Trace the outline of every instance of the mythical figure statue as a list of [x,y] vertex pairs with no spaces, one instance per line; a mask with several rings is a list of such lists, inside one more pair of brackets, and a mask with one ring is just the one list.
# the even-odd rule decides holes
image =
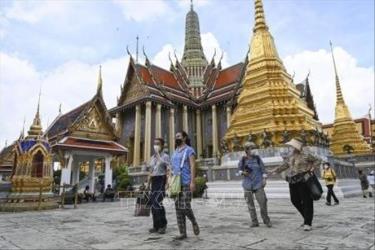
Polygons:
[[248,137],[247,141],[250,142],[252,142],[256,144],[256,142],[257,136],[250,131]]
[[263,138],[262,146],[265,148],[269,147],[273,145],[272,140],[273,134],[271,132],[267,132],[265,128],[262,134],[262,140]]
[[285,129],[282,133],[281,137],[282,136],[281,144],[282,142],[283,144],[289,141],[290,140],[290,136],[289,132]]
[[232,151],[241,151],[242,149],[241,143],[240,142],[240,138],[235,134],[233,139],[232,140]]
[[220,144],[221,148],[221,150],[223,154],[228,152],[229,150],[228,149],[228,145],[225,140],[226,139],[222,139]]

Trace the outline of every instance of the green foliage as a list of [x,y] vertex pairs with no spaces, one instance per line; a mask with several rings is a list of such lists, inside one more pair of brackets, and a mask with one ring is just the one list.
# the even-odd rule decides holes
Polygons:
[[124,165],[123,165],[114,169],[114,178],[116,181],[117,185],[116,187],[118,191],[126,191],[128,187],[128,186],[132,185],[130,176],[128,174],[128,166]]
[[193,194],[194,199],[195,198],[202,197],[203,194],[206,187],[207,187],[206,184],[206,179],[203,177],[196,177],[195,180],[196,189]]

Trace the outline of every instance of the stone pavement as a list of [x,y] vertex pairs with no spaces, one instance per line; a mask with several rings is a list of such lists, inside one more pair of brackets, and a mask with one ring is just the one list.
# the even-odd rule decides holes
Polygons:
[[128,199],[112,203],[81,204],[76,210],[71,207],[50,211],[18,213],[14,214],[0,213],[0,249],[343,249],[374,249],[375,220],[374,215],[374,200],[357,197],[342,199],[339,206],[325,206],[323,199],[315,203],[315,214],[312,232],[304,232],[299,227],[302,221],[300,217],[287,199],[269,199],[269,212],[274,228],[266,228],[262,223],[259,228],[249,229],[249,214],[243,200],[225,200],[221,202],[213,199],[204,200],[196,198],[193,203],[195,213],[201,228],[201,234],[197,237],[193,235],[190,222],[188,225],[188,239],[182,242],[172,240],[172,236],[177,235],[177,230],[174,206],[170,200],[166,199],[168,226],[167,235],[148,234],[148,229],[151,224],[151,217],[134,217],[134,199]]

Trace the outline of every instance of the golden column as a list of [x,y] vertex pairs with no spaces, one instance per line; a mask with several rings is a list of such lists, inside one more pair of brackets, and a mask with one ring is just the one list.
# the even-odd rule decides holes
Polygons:
[[196,126],[197,144],[197,158],[201,158],[202,153],[203,155],[202,144],[202,131],[201,118],[201,114],[200,110],[196,110]]
[[135,122],[134,137],[134,141],[133,162],[133,166],[139,166],[140,164],[140,145],[141,127],[141,108],[139,104],[137,105],[136,106]]
[[155,121],[156,119],[155,135],[158,139],[159,138],[163,135],[160,134],[162,134],[161,129],[161,104],[157,104],[156,118]]
[[188,112],[187,107],[185,104],[183,107],[183,132],[184,130],[187,134],[188,132]]
[[217,120],[217,116],[216,105],[212,105],[212,138],[213,152],[213,156],[217,156],[218,154],[218,133],[217,129],[218,127]]
[[144,162],[148,163],[150,159],[151,153],[151,109],[152,105],[151,101],[147,101],[146,103],[145,120],[145,132],[144,143],[145,141],[144,150]]
[[229,105],[227,108],[226,106],[227,121],[227,128],[231,127],[230,126],[231,112],[231,108]]
[[175,139],[175,112],[174,108],[172,108],[170,109],[169,120],[169,155],[171,156],[174,151]]

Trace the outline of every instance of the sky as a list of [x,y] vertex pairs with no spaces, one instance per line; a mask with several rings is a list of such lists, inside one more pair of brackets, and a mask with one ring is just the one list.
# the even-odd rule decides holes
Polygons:
[[[144,62],[142,47],[152,63],[169,69],[168,54],[175,51],[179,59],[183,52],[185,29],[185,17],[190,8],[190,0],[114,0],[110,1],[64,0],[14,1],[0,0],[0,149],[8,140],[8,144],[17,139],[25,121],[25,131],[29,128],[35,115],[39,92],[41,88],[41,116],[44,130],[56,118],[61,103],[63,113],[67,112],[91,98],[95,94],[99,65],[102,65],[104,99],[108,108],[116,106],[116,97],[120,95],[120,87],[124,81],[129,59],[126,50],[127,46],[135,58],[136,51],[136,37],[139,36],[139,62]],[[335,85],[331,54],[328,41],[332,40],[340,79],[345,100],[354,118],[360,118],[369,113],[369,105],[374,106],[374,0],[263,0],[267,24],[275,40],[276,46],[288,72],[293,75],[296,83],[304,80],[310,71],[310,82],[320,121],[325,124],[334,122]],[[222,66],[226,67],[244,61],[249,47],[254,21],[254,4],[252,0],[194,0],[194,8],[199,16],[203,47],[206,57],[210,60],[217,49],[216,61],[223,54]],[[374,118],[374,108],[370,111]]]

